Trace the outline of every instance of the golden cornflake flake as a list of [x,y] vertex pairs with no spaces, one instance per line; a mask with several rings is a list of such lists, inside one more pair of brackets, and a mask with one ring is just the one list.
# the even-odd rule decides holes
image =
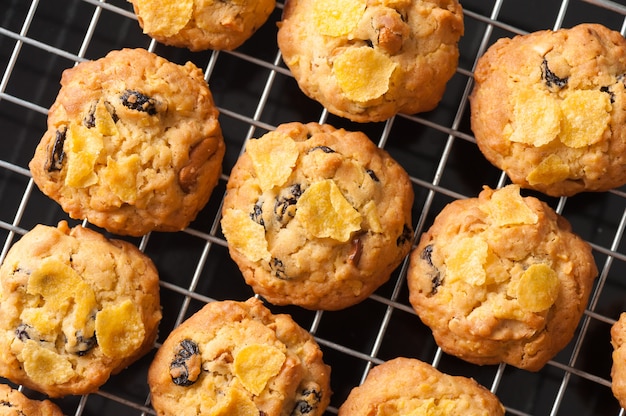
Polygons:
[[494,224],[499,227],[524,224],[535,224],[538,220],[538,216],[525,202],[520,193],[520,187],[517,185],[509,185],[493,192],[490,202],[482,208],[486,209]]
[[347,98],[359,102],[364,102],[380,97],[388,91],[390,79],[397,66],[388,56],[375,49],[367,47],[346,49],[344,53],[340,54],[334,61],[332,70],[339,86]]
[[171,36],[176,34],[185,27],[192,17],[194,2],[193,0],[136,0],[136,4],[142,15],[144,33],[162,36]]
[[267,261],[271,260],[271,255],[268,250],[268,244],[265,235],[265,230],[263,226],[253,221],[248,213],[240,210],[232,209],[225,210],[225,212],[221,221],[222,230],[229,244],[242,253],[245,257],[254,262],[262,260]]
[[515,103],[509,140],[516,142],[532,145],[538,147],[547,144],[556,138],[560,132],[561,116],[561,110],[558,101],[545,91],[530,88],[516,90],[511,100]]
[[450,255],[446,263],[447,268],[446,277],[450,282],[459,281],[463,281],[476,286],[484,285],[487,277],[484,266],[486,264],[489,251],[488,245],[484,240],[479,237],[464,237],[451,243],[448,249]]
[[312,235],[319,238],[332,238],[341,242],[348,241],[352,232],[359,230],[362,219],[361,214],[346,200],[341,191],[333,180],[329,179],[312,184],[302,195],[296,204],[296,212],[295,217],[307,230]]
[[270,190],[274,187],[283,185],[287,180],[291,174],[299,155],[298,149],[295,141],[288,136],[277,132],[270,132],[258,139],[249,140],[246,146],[246,152],[250,157],[258,178],[262,191]]
[[249,392],[255,395],[259,395],[265,388],[269,380],[280,372],[286,357],[284,353],[279,349],[273,346],[260,344],[251,344],[238,351],[234,358],[233,366],[235,375]]
[[80,188],[89,186],[97,183],[98,178],[94,172],[95,163],[103,147],[103,140],[101,135],[96,130],[92,131],[81,124],[72,124],[67,131],[68,145],[67,172],[65,180],[65,184],[70,187]]
[[554,154],[551,154],[541,161],[540,164],[527,175],[526,179],[530,185],[549,184],[559,182],[568,178],[570,174],[570,169],[568,165],[562,161],[560,157]]
[[106,106],[101,99],[97,104],[95,110],[94,116],[95,120],[95,126],[97,131],[101,134],[105,136],[114,136],[118,134],[118,130],[114,120],[111,114],[107,109]]
[[260,414],[259,410],[248,394],[243,389],[229,388],[226,397],[222,400],[218,401],[217,405],[211,407],[211,416],[230,416],[234,415],[241,416],[257,416]]
[[102,172],[102,177],[112,192],[124,203],[134,204],[137,197],[137,179],[141,166],[141,161],[139,155],[135,154],[124,157],[117,161],[109,157],[107,161],[107,165]]
[[313,10],[313,18],[315,26],[322,35],[333,36],[341,36],[346,35],[352,31],[357,25],[361,19],[366,8],[366,2],[363,0],[315,0]]
[[41,346],[34,340],[27,340],[20,354],[20,359],[24,364],[24,369],[27,375],[37,383],[50,384],[61,384],[70,380],[75,374],[72,365],[69,360],[51,350],[45,348]]
[[611,109],[610,96],[607,94],[598,90],[580,90],[574,91],[567,95],[561,104],[561,108],[563,113],[563,119],[561,133],[559,137],[562,143],[569,147],[576,148],[584,147],[596,143],[600,141],[610,122],[610,113]]
[[145,334],[145,330],[140,312],[129,299],[119,304],[108,306],[97,313],[95,323],[95,327],[99,346],[104,354],[109,357],[127,357],[131,355],[141,346]]
[[523,309],[532,312],[541,312],[551,307],[557,299],[559,291],[559,280],[555,271],[549,266],[545,264],[533,264],[521,276],[517,289],[517,298],[520,305]]

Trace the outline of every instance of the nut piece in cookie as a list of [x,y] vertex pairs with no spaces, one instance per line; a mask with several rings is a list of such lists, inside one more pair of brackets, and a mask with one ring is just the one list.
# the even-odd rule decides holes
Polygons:
[[142,49],[124,49],[111,52],[103,58],[82,63],[62,73],[61,88],[48,116],[48,126],[29,165],[34,180],[42,192],[59,203],[72,218],[84,219],[115,234],[139,236],[152,231],[178,231],[188,226],[207,202],[219,178],[225,147],[218,119],[218,113],[201,70],[191,63],[177,65]]
[[0,357],[0,376],[53,397],[91,393],[106,382],[111,374],[117,373],[148,352],[154,342],[161,317],[157,271],[149,258],[128,242],[107,239],[99,233],[79,226],[70,229],[65,221],[55,227],[38,225],[12,246],[0,268],[0,347],[4,352]]
[[475,73],[475,86],[471,96],[471,123],[479,148],[490,162],[507,173],[513,183],[554,196],[570,196],[583,191],[605,191],[626,184],[626,131],[624,127],[626,120],[626,41],[621,34],[598,24],[582,24],[572,28],[553,31],[539,31],[527,35],[498,39],[478,61]]
[[447,83],[456,71],[458,58],[458,42],[464,31],[462,7],[457,0],[422,1],[418,0],[381,1],[351,0],[287,0],[285,4],[282,20],[279,24],[278,43],[285,62],[293,74],[300,88],[306,95],[320,103],[333,114],[358,122],[382,121],[400,113],[412,114],[432,110],[441,100]]
[[160,42],[167,45],[186,48],[193,51],[198,51],[210,49],[217,50],[233,50],[240,46],[254,34],[267,20],[275,7],[275,0],[240,0],[224,1],[202,0],[129,0],[132,4],[140,25],[145,33]]
[[426,363],[416,359],[399,357],[372,368],[363,384],[353,389],[339,409],[338,416],[356,416],[429,415],[502,416],[506,410],[495,395],[472,379],[460,376],[453,376],[443,373]]
[[226,301],[209,303],[172,331],[159,349],[149,369],[148,378],[153,406],[159,416],[190,415],[200,414],[215,415],[296,415],[319,416],[323,414],[330,400],[330,368],[323,362],[321,350],[311,335],[299,326],[287,315],[273,315],[258,299],[252,298],[244,302]]
[[430,229],[422,235],[418,245],[411,254],[407,277],[411,303],[422,321],[431,329],[436,342],[445,352],[476,364],[497,364],[502,362],[531,371],[539,370],[570,341],[586,306],[597,271],[590,245],[571,231],[570,224],[537,198],[521,196],[519,185],[509,185],[496,191],[485,187],[478,197],[453,201],[439,213]]
[[257,139],[251,139],[231,172],[223,208],[221,226],[229,245],[230,254],[255,292],[274,304],[293,304],[312,309],[337,310],[353,305],[363,300],[389,279],[392,272],[409,252],[412,240],[411,211],[413,191],[408,174],[387,152],[379,148],[362,132],[350,132],[327,125],[287,123]]

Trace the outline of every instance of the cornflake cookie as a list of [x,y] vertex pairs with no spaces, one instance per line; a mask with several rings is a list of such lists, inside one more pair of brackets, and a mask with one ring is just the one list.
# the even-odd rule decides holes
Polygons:
[[613,348],[612,359],[613,361],[611,373],[612,383],[611,385],[612,391],[615,397],[619,402],[622,408],[626,408],[626,313],[622,313],[616,323],[611,328],[610,334],[611,336],[611,343]]
[[206,204],[220,176],[225,147],[218,119],[218,113],[201,70],[189,62],[181,67],[143,49],[124,49],[111,52],[104,58],[79,64],[63,73],[60,91],[48,114],[48,126],[29,166],[35,182],[43,193],[55,200],[72,218],[84,219],[115,234],[139,236],[152,231],[177,231],[186,227]]
[[132,3],[140,25],[145,34],[164,44],[177,47],[183,47],[195,51],[210,49],[217,50],[232,50],[237,48],[252,36],[258,28],[266,22],[275,7],[275,0],[239,0],[225,1],[203,0],[128,0]]
[[300,88],[306,95],[322,104],[329,112],[359,122],[383,121],[399,113],[410,114],[432,110],[441,100],[447,83],[456,71],[459,53],[457,44],[464,31],[462,6],[455,0],[289,0],[285,2],[282,20],[279,24],[278,43],[285,62],[293,74]]
[[539,370],[570,341],[586,306],[597,271],[590,245],[571,232],[571,225],[544,203],[533,197],[522,197],[518,185],[510,185],[498,190],[486,188],[475,198],[454,201],[444,208],[411,254],[408,275],[410,301],[423,323],[431,329],[436,342],[447,353],[478,365],[504,363],[531,371]]
[[251,298],[245,302],[225,301],[209,303],[171,332],[157,353],[149,371],[148,378],[153,406],[159,416],[226,415],[305,415],[310,416],[322,415],[330,400],[330,368],[323,362],[321,350],[311,335],[295,323],[289,315],[283,314],[274,315],[257,299]]
[[255,292],[276,305],[293,304],[310,309],[336,310],[355,304],[363,300],[390,278],[391,273],[409,252],[412,238],[411,211],[413,192],[408,173],[383,150],[375,146],[364,133],[337,129],[329,125],[287,123],[257,139],[251,139],[231,172],[223,207],[222,229],[227,240],[230,254]]
[[61,409],[55,404],[49,400],[43,400],[41,401],[28,398],[18,390],[12,388],[8,385],[4,384],[0,384],[0,415],[13,416],[63,416]]
[[479,59],[475,73],[475,87],[471,95],[471,125],[480,149],[490,162],[507,173],[513,183],[554,196],[568,196],[585,191],[604,191],[626,184],[626,105],[626,41],[621,34],[597,24],[582,24],[573,28],[554,31],[541,31],[522,36],[500,39]]
[[70,229],[66,222],[60,222],[57,228],[41,225],[36,226],[11,247],[0,269],[0,376],[53,397],[91,393],[105,383],[111,375],[119,372],[149,351],[155,340],[161,315],[158,274],[151,260],[130,243],[118,240],[108,240],[97,232],[78,226]]
[[472,379],[460,376],[453,376],[445,374],[428,364],[416,359],[398,357],[372,368],[363,384],[352,389],[348,397],[339,409],[338,416],[385,416],[404,415],[493,416],[504,415],[505,409],[495,395]]

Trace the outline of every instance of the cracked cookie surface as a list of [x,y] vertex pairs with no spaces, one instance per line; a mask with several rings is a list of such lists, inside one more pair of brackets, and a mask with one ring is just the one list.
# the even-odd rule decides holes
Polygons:
[[143,49],[125,49],[111,52],[103,58],[82,63],[63,72],[60,91],[48,114],[48,126],[29,165],[34,180],[43,193],[55,200],[74,219],[84,219],[115,234],[139,236],[152,231],[179,231],[188,225],[207,202],[219,178],[225,147],[218,119],[218,113],[201,70],[189,62],[183,66],[172,63]]
[[0,269],[0,375],[10,380],[54,397],[93,392],[108,380],[109,376],[120,371],[146,353],[153,346],[161,316],[157,271],[150,259],[130,243],[118,240],[109,240],[97,232],[78,226],[71,229],[63,221],[56,227],[38,225],[11,247]]
[[231,172],[223,207],[222,229],[229,244],[229,252],[253,290],[274,304],[293,304],[312,309],[340,310],[363,300],[387,280],[409,250],[412,237],[411,212],[413,191],[408,174],[387,152],[375,146],[366,135],[315,123],[287,123],[257,139],[251,139]]
[[252,298],[244,302],[218,301],[209,303],[172,331],[159,349],[150,367],[148,376],[153,406],[159,416],[224,415],[242,414],[276,416],[323,415],[330,399],[330,369],[323,361],[322,352],[312,336],[298,325],[287,314],[273,314],[258,299]]
[[289,0],[285,4],[282,20],[279,24],[278,43],[285,62],[305,94],[321,103],[331,113],[359,122],[383,121],[398,113],[412,114],[433,109],[441,100],[447,83],[456,71],[458,59],[458,42],[464,31],[462,8],[456,0],[437,0],[433,1],[409,0]]
[[515,37],[498,39],[478,61],[475,72],[475,87],[470,97],[471,107],[471,125],[479,148],[490,162],[507,173],[511,180],[523,187],[537,190],[552,196],[570,196],[583,191],[605,191],[626,184],[626,131],[623,127],[626,121],[626,42],[620,33],[597,24],[582,24],[572,28],[553,31],[541,31]]
[[544,203],[533,197],[521,197],[519,185],[510,185],[498,190],[484,189],[478,197],[455,201],[447,205],[436,218],[430,229],[422,235],[419,243],[410,256],[410,264],[407,276],[411,303],[422,321],[431,329],[436,342],[445,352],[476,364],[497,364],[502,362],[536,372],[569,342],[585,309],[597,271],[590,246],[571,231],[571,225]]

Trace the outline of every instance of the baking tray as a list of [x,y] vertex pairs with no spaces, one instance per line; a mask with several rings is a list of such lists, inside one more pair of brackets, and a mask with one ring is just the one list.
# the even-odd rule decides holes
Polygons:
[[[401,115],[382,123],[355,124],[327,113],[320,105],[304,96],[281,60],[275,37],[283,6],[280,1],[267,23],[236,52],[191,52],[158,44],[143,34],[126,0],[0,0],[0,261],[14,242],[38,223],[54,225],[61,219],[77,224],[34,186],[26,167],[46,126],[46,112],[57,94],[62,71],[83,60],[100,58],[113,49],[142,46],[178,64],[190,60],[205,71],[217,106],[227,146],[223,175],[207,206],[187,230],[175,233],[153,233],[142,238],[127,238],[152,258],[160,272],[163,313],[159,339],[152,352],[108,381],[97,393],[54,400],[67,415],[152,415],[146,373],[155,351],[171,330],[207,302],[227,299],[244,300],[253,295],[228,253],[219,225],[219,212],[228,176],[247,139],[257,137],[285,122],[325,122],[351,130],[361,130],[399,161],[411,176],[416,196],[413,211],[415,232],[426,230],[444,205],[458,198],[477,196],[484,184],[495,188],[507,182],[506,176],[487,162],[477,148],[469,126],[468,96],[472,87],[472,71],[477,58],[500,37],[591,22],[601,23],[612,29],[626,33],[626,2],[570,0],[462,0],[465,13],[465,36],[461,39],[459,67],[437,109],[414,116]],[[361,304],[336,312],[314,312],[295,307],[270,307],[275,313],[288,313],[316,337],[332,370],[333,397],[327,415],[335,414],[352,387],[361,383],[370,367],[397,356],[414,357],[430,363],[446,373],[472,377],[498,395],[509,415],[622,415],[622,411],[610,391],[611,350],[609,329],[626,305],[626,241],[622,238],[626,224],[626,188],[598,194],[584,194],[568,198],[549,198],[537,194],[571,222],[574,230],[592,245],[600,272],[590,302],[572,342],[540,371],[533,373],[508,366],[475,366],[443,353],[410,307],[405,279],[406,262],[395,271],[389,281]],[[40,394],[23,388],[29,397],[42,398]]]

